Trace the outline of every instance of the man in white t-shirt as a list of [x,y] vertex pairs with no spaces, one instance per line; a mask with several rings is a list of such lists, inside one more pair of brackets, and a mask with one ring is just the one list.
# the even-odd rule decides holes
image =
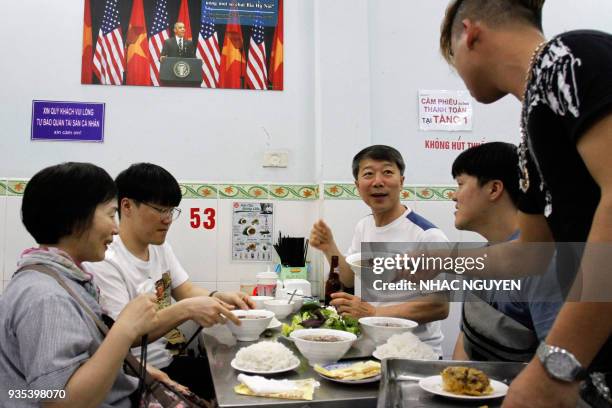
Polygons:
[[[445,234],[431,223],[400,202],[400,194],[403,189],[405,164],[400,153],[392,147],[381,145],[374,145],[360,151],[353,159],[352,170],[357,188],[362,199],[372,210],[372,214],[359,221],[355,229],[351,246],[347,255],[361,252],[361,244],[365,242],[392,242],[417,243],[448,242]],[[448,297],[446,293],[432,293],[415,300],[398,303],[371,303],[361,300],[361,283],[343,257],[339,256],[340,280],[345,287],[355,287],[355,296],[342,292],[333,294],[331,304],[337,307],[339,313],[353,316],[357,318],[369,316],[386,316],[407,318],[420,323],[414,332],[420,339],[430,345],[438,354],[442,355],[441,344],[443,339],[439,320],[447,318],[449,310]],[[341,254],[334,240],[332,232],[322,219],[314,224],[310,237],[310,244],[323,252],[329,262],[333,255]]]
[[[229,311],[237,307],[244,309],[255,307],[253,301],[245,294],[234,292],[212,292],[194,285],[166,241],[166,235],[172,223],[180,214],[179,204],[181,200],[180,186],[171,174],[159,166],[147,163],[138,163],[121,172],[116,179],[120,218],[119,233],[107,250],[104,262],[86,264],[100,290],[100,303],[107,314],[115,320],[128,302],[143,293],[154,293],[157,297],[160,324],[157,330],[149,335],[149,340],[155,340],[148,345],[147,363],[165,372],[174,380],[187,386],[197,394],[205,398],[212,396],[210,384],[204,380],[209,367],[202,367],[202,360],[187,358],[176,359],[168,348],[175,344],[184,343],[184,336],[175,328],[187,320],[193,320],[201,326],[208,327],[218,323],[225,323],[227,318],[239,324],[239,320]],[[141,353],[138,348],[131,351],[137,356]]]

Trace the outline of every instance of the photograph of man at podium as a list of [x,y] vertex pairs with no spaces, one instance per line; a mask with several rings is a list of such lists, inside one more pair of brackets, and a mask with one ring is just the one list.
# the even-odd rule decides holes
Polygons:
[[174,25],[174,32],[175,36],[165,40],[160,56],[160,62],[164,60],[167,57],[191,58],[195,58],[195,48],[192,41],[184,38],[186,30],[184,22],[177,21]]

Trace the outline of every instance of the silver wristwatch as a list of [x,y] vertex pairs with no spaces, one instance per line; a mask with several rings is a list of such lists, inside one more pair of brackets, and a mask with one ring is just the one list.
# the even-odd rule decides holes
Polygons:
[[572,353],[560,347],[552,346],[545,343],[541,342],[535,353],[548,373],[552,378],[567,382],[579,381],[585,379],[587,375],[586,370],[582,367],[580,363]]

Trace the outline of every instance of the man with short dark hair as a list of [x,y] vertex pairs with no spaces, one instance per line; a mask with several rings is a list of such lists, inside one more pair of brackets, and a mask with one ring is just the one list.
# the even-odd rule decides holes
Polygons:
[[[468,292],[463,304],[461,331],[458,337],[453,356],[455,360],[502,361],[529,361],[533,356],[540,341],[546,337],[562,303],[561,291],[554,270],[550,268],[544,275],[526,277],[522,279],[520,292],[489,291]],[[519,233],[516,207],[519,196],[517,164],[518,160],[516,145],[500,142],[491,142],[470,148],[459,155],[452,164],[452,175],[458,186],[453,198],[456,204],[455,227],[459,230],[472,231],[482,235],[490,244],[518,239]]]
[[[550,259],[540,253],[527,253],[522,243],[557,242],[557,275],[582,272],[572,292],[580,302],[565,302],[545,342],[541,343],[536,357],[513,382],[505,401],[505,407],[575,407],[581,380],[588,376],[599,389],[605,389],[605,372],[612,372],[612,312],[609,252],[599,250],[612,242],[612,169],[609,163],[612,149],[612,34],[585,30],[562,33],[548,41],[543,36],[541,23],[543,0],[453,0],[448,7],[442,26],[440,40],[442,54],[456,69],[474,98],[483,103],[492,103],[510,93],[523,103],[520,120],[522,139],[519,149],[520,193],[518,223],[521,234],[518,241],[493,246],[490,250],[488,277],[516,276],[526,264],[537,270]],[[609,394],[592,392],[582,394],[592,403],[611,404],[612,399]],[[566,242],[587,243],[585,250],[558,250]]]
[[[372,210],[372,214],[364,218],[357,224],[350,249],[347,254],[361,252],[361,243],[366,242],[400,242],[413,243],[444,242],[448,241],[443,232],[428,221],[401,203],[400,196],[403,186],[405,165],[401,154],[394,148],[383,145],[374,145],[360,151],[353,159],[352,170],[356,186],[363,201]],[[441,345],[443,337],[439,321],[448,317],[449,307],[446,293],[433,293],[408,302],[398,303],[371,303],[361,300],[361,281],[353,272],[335,243],[331,229],[320,219],[313,227],[310,237],[310,244],[324,253],[329,262],[334,255],[339,256],[340,281],[347,287],[354,287],[356,296],[342,292],[333,294],[331,304],[337,307],[339,313],[355,317],[378,316],[387,316],[407,318],[418,322],[419,326],[414,331],[415,335],[428,344],[441,356],[442,352]]]
[[186,28],[184,22],[177,21],[174,25],[174,36],[165,40],[160,55],[160,61],[163,61],[167,57],[172,57],[195,58],[195,48],[192,41],[185,38]]
[[[243,293],[210,291],[193,285],[165,238],[172,223],[180,214],[181,191],[178,182],[170,173],[161,167],[150,163],[137,163],[122,172],[116,177],[120,220],[119,233],[107,250],[104,261],[87,265],[94,275],[101,292],[100,302],[112,318],[116,318],[128,302],[142,293],[156,293],[160,320],[157,330],[149,335],[149,340],[156,340],[148,345],[148,363],[163,370],[173,379],[187,386],[197,394],[205,398],[213,396],[209,385],[202,376],[209,375],[207,366],[196,360],[191,363],[184,358],[176,359],[168,349],[174,343],[184,342],[182,335],[174,328],[188,320],[193,320],[201,326],[208,327],[218,323],[224,324],[228,318],[239,325],[239,320],[229,311],[235,307],[245,309],[254,307],[252,300]],[[134,349],[133,354],[138,355],[139,351]]]

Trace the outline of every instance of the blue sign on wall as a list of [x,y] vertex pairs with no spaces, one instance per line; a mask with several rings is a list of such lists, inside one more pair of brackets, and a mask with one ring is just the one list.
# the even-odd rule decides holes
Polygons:
[[32,106],[32,125],[31,140],[66,141],[74,141],[103,142],[104,136],[104,121],[105,103],[68,102],[46,101],[38,101],[34,100]]

